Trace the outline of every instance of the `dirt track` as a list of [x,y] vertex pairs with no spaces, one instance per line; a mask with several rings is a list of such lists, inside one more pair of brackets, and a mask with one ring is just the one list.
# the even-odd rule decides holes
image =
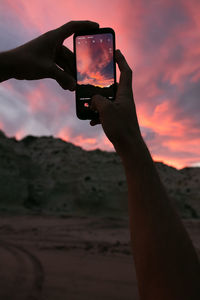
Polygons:
[[27,250],[19,246],[13,245],[4,241],[0,241],[0,250],[1,264],[0,283],[1,281],[0,298],[3,299],[39,299],[42,290],[44,279],[44,273],[43,268],[40,262],[37,257]]
[[[0,299],[7,300],[22,300],[26,299],[35,300],[61,300],[68,299],[72,300],[87,299],[104,300],[138,299],[137,284],[132,255],[130,249],[128,224],[126,219],[119,220],[106,218],[67,218],[45,217],[2,217],[0,221]],[[199,235],[200,237],[200,222],[192,220],[185,222],[194,243],[197,248],[200,246]]]

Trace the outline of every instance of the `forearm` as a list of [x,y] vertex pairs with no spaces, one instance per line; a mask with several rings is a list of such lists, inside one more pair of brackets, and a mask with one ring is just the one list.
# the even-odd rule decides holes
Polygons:
[[12,57],[12,49],[11,51],[1,52],[0,55],[0,82],[6,81],[7,80],[13,77],[14,73],[14,65]]
[[131,238],[141,299],[183,300],[188,299],[192,300],[200,297],[200,290],[199,286],[200,274],[200,269],[198,259],[189,237],[184,228],[170,201],[162,184],[149,152],[141,137],[134,145],[129,147],[128,153],[122,158],[127,178],[129,194],[129,206],[130,222]]

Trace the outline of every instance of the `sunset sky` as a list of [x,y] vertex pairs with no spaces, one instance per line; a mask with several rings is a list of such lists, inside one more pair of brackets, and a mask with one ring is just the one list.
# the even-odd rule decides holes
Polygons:
[[[133,85],[134,95],[141,131],[154,159],[179,168],[186,166],[200,165],[200,44],[200,0],[162,0],[158,1],[140,0],[102,0],[98,1],[88,0],[58,0],[0,0],[0,51],[10,49],[28,41],[47,31],[55,28],[71,20],[89,20],[98,22],[101,27],[112,27],[116,34],[116,45],[123,53],[133,71]],[[0,84],[0,128],[9,136],[16,136],[18,140],[28,134],[37,135],[52,135],[74,143],[86,149],[96,149],[113,150],[112,146],[105,136],[100,126],[90,127],[89,122],[77,119],[75,111],[75,94],[64,90],[55,82],[51,79],[35,81],[18,81],[13,79]],[[72,51],[72,36],[64,42]],[[119,70],[116,76],[119,80]]]
[[113,55],[113,39],[112,34],[108,33],[104,34],[91,35],[81,36],[76,37],[76,45],[77,67],[77,80],[78,84],[90,84],[96,86],[104,87],[108,87],[114,83],[114,78]]

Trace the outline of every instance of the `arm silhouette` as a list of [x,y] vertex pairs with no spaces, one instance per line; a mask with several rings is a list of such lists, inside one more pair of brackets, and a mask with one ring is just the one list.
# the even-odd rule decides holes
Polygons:
[[[138,123],[132,88],[132,72],[121,52],[117,50],[115,55],[121,74],[115,101],[112,102],[99,95],[93,96],[91,108],[99,112],[99,120],[91,120],[91,126],[101,123],[107,136],[114,146],[122,161],[125,171],[127,180],[129,197],[128,199],[131,240],[141,300],[195,300],[200,298],[200,265],[192,243],[162,184],[150,154],[141,135]],[[63,45],[63,41],[75,32],[84,29],[99,28],[97,23],[86,21],[72,21],[54,30],[50,31],[31,41],[21,46],[6,52],[0,53],[0,83],[11,78],[32,80],[46,78],[54,78],[63,89],[75,90],[74,67],[73,63],[74,59],[73,53]]]
[[75,90],[76,84],[75,78],[74,55],[68,48],[63,45],[63,41],[75,32],[85,29],[94,29],[100,27],[97,23],[89,21],[71,21],[56,29],[47,32],[23,45],[11,50],[0,53],[0,82],[7,80],[11,78],[32,80],[46,78],[51,78],[56,80],[63,89]]
[[99,111],[99,120],[91,120],[91,126],[101,123],[106,135],[113,144],[122,161],[126,175],[128,187],[128,200],[131,240],[132,247],[138,282],[140,296],[142,300],[193,300],[200,299],[200,266],[197,255],[191,241],[162,184],[153,161],[145,143],[140,133],[133,96],[132,85],[132,71],[121,53],[118,49],[116,52],[116,60],[121,72],[116,98],[114,103],[101,96],[95,95],[92,100],[91,109]]

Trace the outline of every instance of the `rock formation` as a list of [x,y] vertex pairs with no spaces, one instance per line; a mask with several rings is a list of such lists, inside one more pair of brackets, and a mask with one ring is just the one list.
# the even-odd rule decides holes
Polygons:
[[[15,138],[8,138],[0,131],[0,210],[8,212],[64,214],[62,213],[78,214],[127,215],[127,188],[124,171],[119,158],[116,153],[107,152],[99,150],[87,151],[81,148],[57,138],[49,137],[38,137],[28,136],[17,142]],[[157,161],[156,166],[170,197],[176,205],[181,216],[185,218],[198,218],[200,215],[200,168],[187,168],[178,170]]]

